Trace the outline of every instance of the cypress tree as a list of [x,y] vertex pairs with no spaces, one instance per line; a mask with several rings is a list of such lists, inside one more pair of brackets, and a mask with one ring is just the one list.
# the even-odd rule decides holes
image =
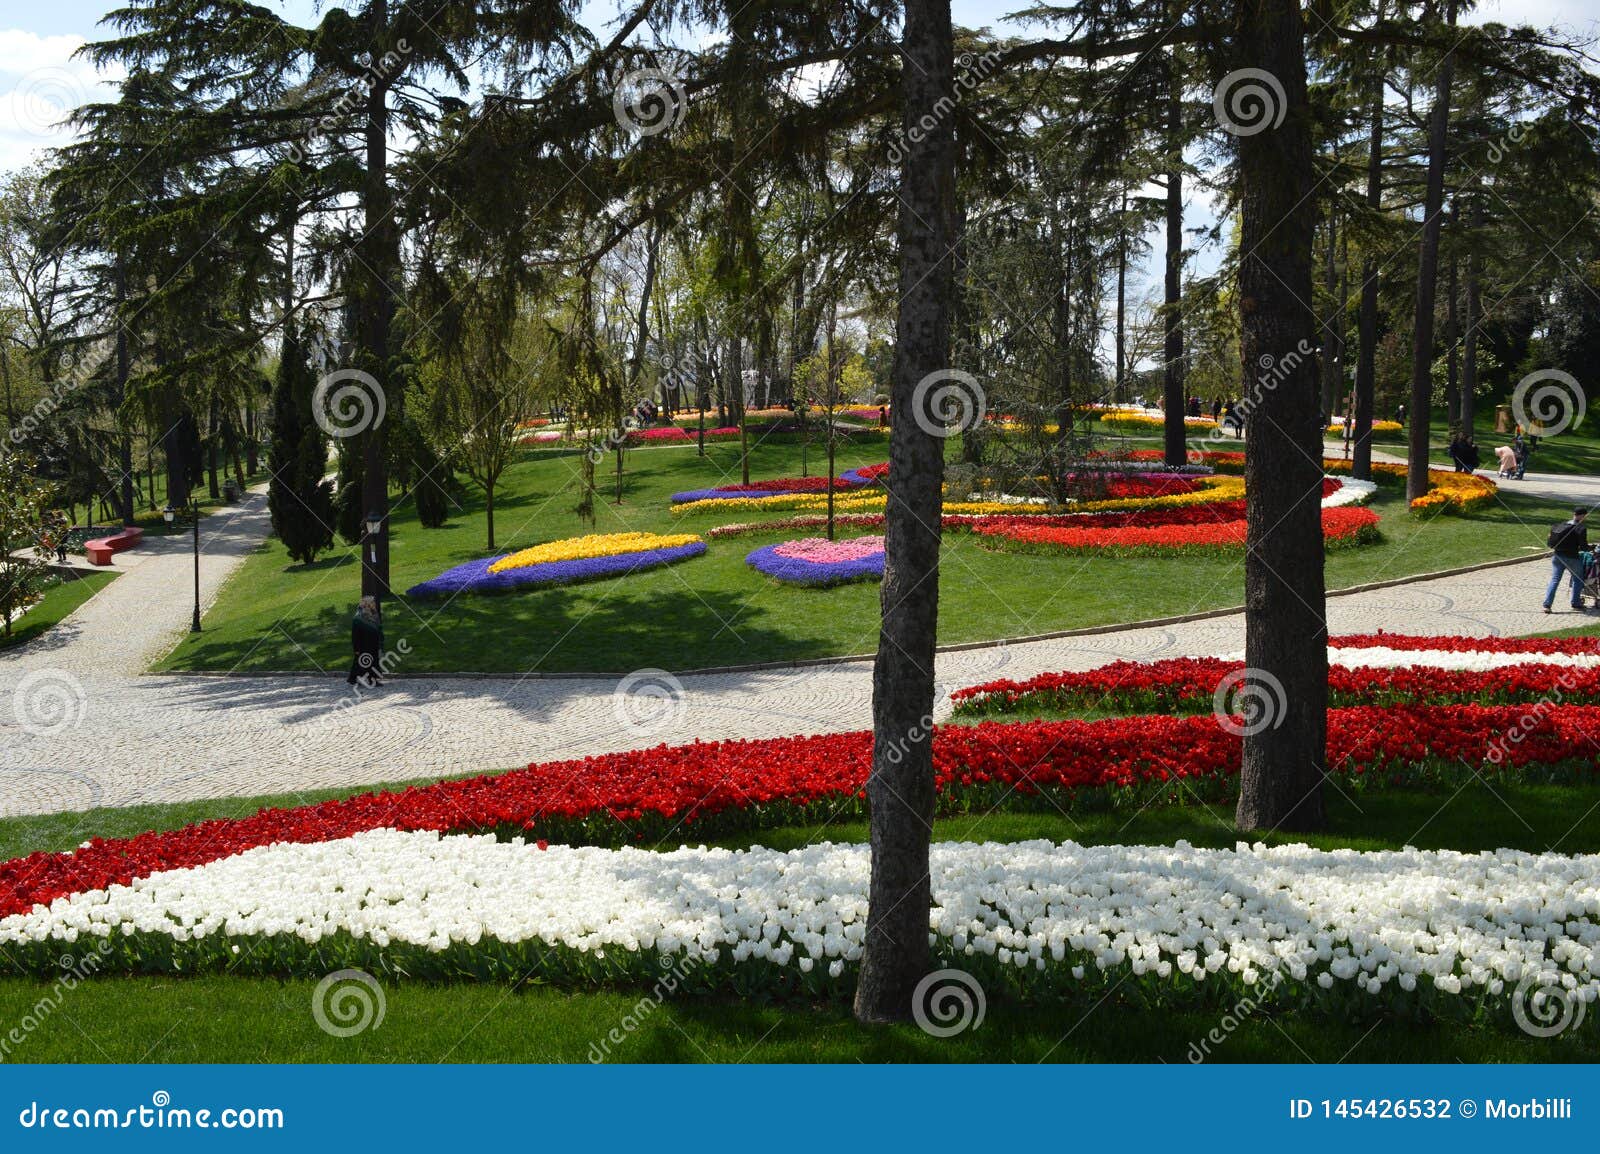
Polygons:
[[293,560],[309,564],[333,544],[333,493],[331,481],[326,480],[326,446],[312,413],[311,398],[314,382],[292,321],[285,328],[282,351],[273,391],[273,429],[270,450],[269,506],[273,528]]

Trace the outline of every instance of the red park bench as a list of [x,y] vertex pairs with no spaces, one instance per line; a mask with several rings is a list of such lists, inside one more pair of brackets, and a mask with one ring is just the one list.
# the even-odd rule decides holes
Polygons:
[[143,533],[142,527],[129,527],[106,537],[88,540],[85,544],[85,553],[90,563],[96,565],[111,565],[113,553],[130,549],[141,541]]

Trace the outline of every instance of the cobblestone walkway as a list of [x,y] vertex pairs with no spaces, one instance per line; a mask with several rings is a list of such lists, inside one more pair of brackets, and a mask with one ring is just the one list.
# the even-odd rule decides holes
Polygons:
[[[144,558],[46,637],[0,660],[0,816],[342,787],[489,770],[657,744],[866,728],[871,710],[869,662],[736,674],[687,675],[676,679],[397,679],[381,690],[355,695],[340,678],[137,675],[188,626],[193,593],[187,538],[150,541]],[[1568,613],[1544,616],[1539,605],[1550,564],[1542,560],[1332,598],[1327,608],[1335,634],[1376,630],[1483,635],[1524,633],[1592,620]],[[1057,669],[1086,669],[1119,658],[1217,654],[1243,649],[1243,617],[1236,614],[1168,626],[997,646],[940,655],[938,677],[942,690]],[[255,493],[231,512],[202,522],[202,598],[205,602],[266,533],[265,496]]]

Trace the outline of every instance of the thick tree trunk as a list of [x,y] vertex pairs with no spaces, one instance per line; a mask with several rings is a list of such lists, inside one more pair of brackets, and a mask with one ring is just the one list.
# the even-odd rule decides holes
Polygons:
[[[1368,242],[1363,248],[1362,286],[1358,317],[1358,347],[1356,373],[1352,459],[1352,477],[1371,480],[1371,427],[1374,415],[1375,373],[1380,277],[1380,266]],[[1367,207],[1375,213],[1382,207],[1382,160],[1384,129],[1384,69],[1380,63],[1373,77],[1369,93],[1372,120],[1369,141],[1366,198]],[[1385,10],[1380,3],[1377,18],[1382,19]]]
[[1321,384],[1320,413],[1324,427],[1330,419],[1337,394],[1338,378],[1337,346],[1336,337],[1338,312],[1342,309],[1342,301],[1338,294],[1336,255],[1337,229],[1335,220],[1330,216],[1327,222],[1326,249],[1324,256],[1324,287],[1329,306],[1321,327]]
[[[1430,441],[1431,376],[1440,234],[1442,225],[1444,176],[1454,58],[1448,52],[1437,67],[1435,100],[1430,118],[1423,229],[1420,243],[1410,397],[1408,404],[1407,500],[1417,499],[1427,491]],[[1451,0],[1447,9],[1447,25],[1455,25],[1455,3]]]
[[[115,289],[117,301],[116,334],[114,341],[114,367],[113,400],[118,424],[124,422],[121,410],[126,397],[131,370],[131,362],[126,330],[122,316],[126,295],[126,281],[123,263],[119,253],[115,267]],[[132,432],[124,425],[124,431],[119,439],[119,467],[121,474],[119,489],[119,512],[122,523],[129,526],[134,525],[134,480],[132,462]]]
[[1167,139],[1169,163],[1166,175],[1164,288],[1164,463],[1170,466],[1184,465],[1187,459],[1183,358],[1184,342],[1181,317],[1183,223],[1182,186],[1182,77],[1174,54],[1168,61],[1169,81]]
[[750,466],[747,421],[743,376],[743,339],[736,333],[729,341],[728,354],[727,389],[732,413],[736,413],[740,431],[740,449],[741,483],[748,485],[750,481]]
[[219,422],[219,401],[214,394],[209,401],[208,412],[208,434],[206,443],[208,495],[214,500],[219,500],[221,495],[219,479],[220,451]]
[[1121,214],[1119,215],[1115,347],[1114,401],[1118,404],[1126,404],[1126,299],[1127,249],[1126,217],[1127,199],[1125,190],[1121,199]]
[[[866,1022],[902,1021],[911,1015],[914,990],[929,968],[928,918],[931,901],[929,858],[934,789],[931,753],[944,441],[929,404],[937,390],[926,385],[927,375],[949,370],[954,154],[950,118],[936,111],[953,103],[953,39],[949,0],[906,0],[903,34],[902,121],[908,143],[902,169],[899,220],[899,306],[891,394],[895,417],[891,435],[885,571],[881,590],[882,622],[873,682],[874,748],[868,788],[872,862],[867,929],[855,1006],[856,1017]],[[932,123],[925,133],[913,127]]]
[[8,344],[7,340],[0,338],[0,378],[4,378],[5,406],[8,430],[17,428],[17,421],[14,403],[13,387]]
[[[365,170],[362,198],[365,231],[360,241],[358,320],[359,357],[362,368],[378,381],[386,409],[399,406],[399,390],[389,387],[390,349],[394,299],[400,280],[399,236],[394,218],[392,194],[388,180],[388,84],[374,84],[367,97],[365,124]],[[362,595],[380,597],[388,593],[389,549],[386,416],[362,433],[362,518],[375,514],[383,518],[383,531],[362,542]],[[388,0],[374,0],[370,10],[380,45],[388,43]]]
[[1459,370],[1458,261],[1453,253],[1446,264],[1446,315],[1444,339],[1447,352],[1445,400],[1446,404],[1447,424],[1453,435],[1459,423]]
[[1247,680],[1238,698],[1246,723],[1236,822],[1241,830],[1316,829],[1325,823],[1322,794],[1326,746],[1327,664],[1321,513],[1321,445],[1313,337],[1311,266],[1315,225],[1314,178],[1302,24],[1297,0],[1243,0],[1238,10],[1236,67],[1260,67],[1279,79],[1286,97],[1281,125],[1238,138],[1241,209],[1241,355],[1251,403],[1251,434],[1246,450],[1247,546],[1245,572]]
[[[1476,255],[1469,248],[1465,260],[1464,338],[1462,355],[1461,404],[1461,424],[1469,436],[1474,434],[1476,395],[1478,379],[1477,352],[1478,325],[1480,320]],[[1474,227],[1477,223],[1475,206],[1469,217]]]

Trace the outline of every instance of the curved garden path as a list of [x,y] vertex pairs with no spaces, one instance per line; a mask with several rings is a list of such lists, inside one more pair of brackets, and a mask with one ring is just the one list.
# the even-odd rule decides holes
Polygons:
[[[380,691],[355,694],[337,677],[140,675],[188,625],[193,595],[188,538],[151,540],[117,580],[40,640],[0,657],[0,816],[353,786],[487,770],[669,742],[864,729],[870,721],[870,662],[854,662],[738,673],[690,674],[671,680],[660,710],[648,709],[649,679],[638,693],[619,693],[618,678],[397,678]],[[1539,607],[1549,562],[1539,560],[1335,597],[1327,605],[1335,633],[1376,630],[1477,635],[1526,633],[1587,620],[1569,614],[1546,617]],[[1086,669],[1119,658],[1215,654],[1243,650],[1243,616],[1229,614],[1189,622],[1006,644],[940,654],[937,677],[944,692],[998,677],[1022,677],[1054,669]],[[233,509],[202,522],[202,599],[206,601],[267,532],[265,495],[256,491]],[[1600,500],[1600,478],[1558,478],[1563,489]]]

